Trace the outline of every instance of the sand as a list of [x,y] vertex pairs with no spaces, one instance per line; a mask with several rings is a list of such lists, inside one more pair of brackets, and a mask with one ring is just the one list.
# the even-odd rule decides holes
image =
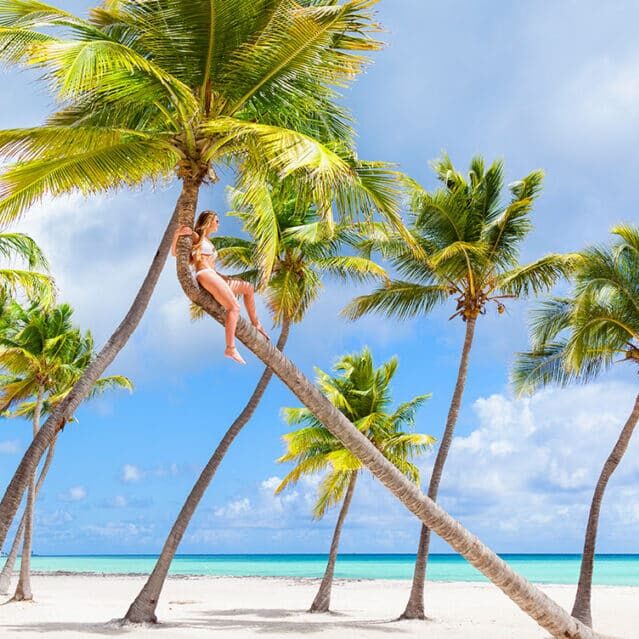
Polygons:
[[[154,627],[141,626],[122,628],[109,621],[123,615],[128,604],[143,582],[143,578],[130,576],[37,575],[32,579],[36,601],[32,603],[13,603],[0,606],[0,637],[16,639],[46,639],[121,636],[133,639],[159,639],[200,638],[239,639],[261,637],[319,637],[323,639],[373,639],[377,638],[421,639],[541,639],[548,635],[528,618],[497,589],[487,584],[451,583],[428,583],[426,595],[431,621],[394,621],[405,603],[410,583],[406,581],[360,580],[337,580],[333,593],[333,614],[311,615],[306,612],[318,585],[316,580],[273,578],[226,578],[205,577],[171,578],[167,583],[158,610],[159,624]],[[639,637],[639,587],[596,587],[593,611],[597,630],[628,639]],[[567,586],[543,586],[544,591],[565,607],[571,605],[574,588]]]

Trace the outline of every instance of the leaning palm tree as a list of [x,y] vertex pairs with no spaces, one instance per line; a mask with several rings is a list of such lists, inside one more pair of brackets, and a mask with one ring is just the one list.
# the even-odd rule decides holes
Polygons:
[[[566,385],[571,382],[589,382],[617,361],[639,365],[639,227],[625,225],[616,227],[611,230],[617,237],[610,246],[589,248],[583,252],[574,276],[574,291],[571,297],[550,299],[534,314],[532,324],[532,351],[518,355],[513,372],[513,381],[518,392],[530,392],[548,384]],[[613,474],[622,460],[639,419],[639,394],[633,408],[601,470],[591,502],[585,538],[578,586],[572,612],[573,616],[590,626],[592,625],[591,594],[597,532],[604,493]]]
[[[344,246],[354,241],[356,236],[349,224],[333,227],[319,216],[314,208],[296,188],[295,182],[289,179],[262,190],[256,199],[247,199],[247,193],[231,189],[231,204],[250,238],[216,237],[213,241],[218,251],[218,258],[224,266],[242,269],[239,276],[253,281],[262,290],[275,325],[282,327],[275,347],[280,351],[284,349],[292,325],[301,322],[320,293],[324,275],[359,281],[372,277],[382,278],[386,275],[383,269],[368,259],[342,254]],[[152,572],[126,613],[125,620],[129,622],[155,622],[157,604],[172,561],[194,513],[231,445],[255,412],[274,373],[268,366],[262,374],[247,403],[222,438],[189,494],[173,525]],[[192,317],[199,319],[204,315],[199,306],[192,306]]]
[[[45,273],[48,269],[48,263],[42,251],[30,236],[20,233],[1,232],[0,237],[0,257],[6,262],[18,259],[26,263],[26,270],[7,266],[0,269],[0,300],[3,310],[5,305],[18,291],[22,291],[28,298],[36,300],[45,305],[51,301],[53,296],[53,283],[51,277]],[[33,269],[38,269],[45,272],[40,272]]]
[[[0,61],[39,70],[61,106],[41,127],[0,131],[0,155],[15,161],[0,173],[0,224],[15,219],[44,196],[55,197],[78,191],[86,195],[178,178],[184,188],[145,279],[126,316],[71,393],[50,416],[22,460],[0,504],[0,543],[4,539],[30,476],[56,432],[83,399],[135,330],[146,308],[168,254],[176,222],[186,200],[193,203],[202,185],[216,183],[218,166],[232,164],[248,189],[258,191],[268,170],[282,177],[296,173],[321,204],[321,213],[330,220],[332,201],[339,214],[380,210],[399,224],[393,173],[380,164],[359,161],[355,156],[349,114],[339,103],[335,87],[348,86],[366,62],[365,53],[379,48],[371,9],[377,0],[299,0],[192,0],[109,1],[92,10],[87,20],[36,0],[3,0],[0,4]],[[179,222],[192,225],[192,216]]]
[[[5,330],[0,338],[0,368],[5,372],[0,379],[0,414],[12,417],[26,417],[32,421],[33,436],[37,436],[42,415],[48,413],[63,400],[94,356],[93,340],[90,332],[83,335],[72,323],[71,319],[73,311],[67,303],[47,310],[35,305],[25,310],[13,302],[11,315],[14,322],[12,329]],[[30,482],[26,508],[0,580],[1,590],[6,589],[9,583],[1,584],[10,578],[21,537],[24,537],[19,579],[14,597],[16,601],[29,600],[33,598],[30,580],[30,560],[33,531],[34,506],[36,495],[46,476],[52,461],[56,438],[50,443],[48,455],[36,486],[35,471]],[[90,396],[116,386],[131,388],[129,379],[119,376],[111,376],[97,381]],[[15,405],[15,411],[6,412]]]
[[[374,367],[372,354],[366,347],[362,352],[341,357],[332,368],[337,375],[332,376],[318,369],[318,388],[373,444],[387,459],[415,484],[419,484],[419,469],[410,461],[429,448],[435,440],[431,436],[402,430],[403,426],[413,428],[416,410],[430,395],[422,395],[402,404],[392,413],[388,412],[392,399],[390,386],[399,362],[393,358],[378,368]],[[333,535],[326,569],[319,589],[310,609],[312,613],[329,611],[332,586],[342,528],[350,506],[358,477],[365,466],[306,408],[286,408],[283,413],[288,424],[303,427],[285,435],[286,453],[277,461],[297,463],[277,487],[276,494],[297,482],[304,476],[326,473],[318,489],[318,498],[313,509],[313,516],[318,519],[322,518],[331,507],[341,505]]]
[[[344,311],[352,320],[370,312],[380,312],[389,317],[405,318],[424,315],[453,298],[455,305],[450,319],[459,318],[465,323],[465,334],[457,377],[442,439],[438,450],[428,488],[428,496],[435,502],[452,441],[462,401],[477,319],[486,313],[491,302],[501,314],[505,309],[504,300],[526,296],[548,289],[568,268],[571,259],[558,255],[548,255],[530,264],[521,265],[518,261],[519,247],[531,229],[530,215],[542,182],[542,172],[536,171],[511,185],[509,202],[502,203],[503,179],[503,162],[497,161],[486,169],[482,158],[473,158],[467,178],[457,171],[447,156],[432,165],[443,186],[431,193],[413,184],[411,231],[423,251],[422,255],[407,250],[401,238],[378,227],[363,246],[366,251],[380,250],[406,279],[396,280],[370,294],[356,298]],[[401,618],[424,618],[424,589],[431,531],[425,525],[421,531],[410,597]]]

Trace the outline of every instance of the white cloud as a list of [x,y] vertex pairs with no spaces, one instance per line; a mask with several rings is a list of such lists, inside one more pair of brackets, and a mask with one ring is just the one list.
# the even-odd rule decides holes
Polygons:
[[234,519],[251,512],[251,502],[247,497],[234,500],[229,502],[225,505],[214,510],[214,516],[227,519]]
[[63,501],[67,501],[76,502],[83,501],[87,496],[87,492],[84,486],[76,486],[71,488],[67,491],[59,495],[59,499]]
[[102,525],[91,524],[82,527],[82,532],[91,537],[110,539],[117,539],[121,544],[130,543],[146,543],[153,532],[154,526],[150,524],[131,522],[115,521],[117,522],[108,522]]
[[144,474],[142,470],[138,466],[131,464],[125,464],[122,469],[121,474],[121,480],[126,483],[132,483],[139,482],[143,478]]
[[[440,492],[442,504],[474,530],[484,535],[497,535],[500,542],[516,547],[518,538],[535,540],[539,549],[552,539],[560,539],[565,546],[576,549],[580,541],[593,489],[600,470],[630,411],[637,390],[632,385],[623,383],[598,383],[587,386],[544,391],[529,399],[516,400],[498,394],[478,399],[473,407],[480,425],[467,435],[455,438]],[[628,507],[628,492],[639,477],[639,442],[633,441],[607,492],[603,513],[607,525],[601,527],[604,531],[633,523],[638,511]]]
[[8,440],[0,442],[0,454],[14,454],[18,452],[19,448],[19,440]]

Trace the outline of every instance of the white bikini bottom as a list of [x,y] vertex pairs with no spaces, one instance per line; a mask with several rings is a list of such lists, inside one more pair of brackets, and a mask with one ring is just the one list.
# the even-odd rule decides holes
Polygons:
[[217,273],[217,271],[213,268],[205,268],[198,271],[196,271],[195,275],[196,279],[197,279],[199,275],[205,272],[211,271],[215,273]]

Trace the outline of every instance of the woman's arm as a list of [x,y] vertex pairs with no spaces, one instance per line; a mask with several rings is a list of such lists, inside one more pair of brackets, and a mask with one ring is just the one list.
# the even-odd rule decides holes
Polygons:
[[176,257],[176,248],[179,237],[183,236],[192,235],[192,240],[194,244],[199,240],[199,236],[187,226],[182,226],[174,233],[171,249],[171,254]]

